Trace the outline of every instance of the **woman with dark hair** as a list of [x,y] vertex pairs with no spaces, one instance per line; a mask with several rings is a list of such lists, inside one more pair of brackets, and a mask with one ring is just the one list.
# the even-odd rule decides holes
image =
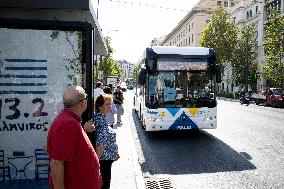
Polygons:
[[103,185],[102,189],[106,189],[110,188],[111,174],[111,168],[112,164],[115,160],[119,159],[118,148],[116,140],[116,134],[114,131],[109,125],[106,119],[106,116],[110,113],[111,109],[112,96],[110,95],[104,94],[106,95],[102,95],[98,96],[95,102],[94,124],[96,125],[96,130],[95,134],[96,142],[96,152],[100,160],[100,168],[101,174],[103,181]]

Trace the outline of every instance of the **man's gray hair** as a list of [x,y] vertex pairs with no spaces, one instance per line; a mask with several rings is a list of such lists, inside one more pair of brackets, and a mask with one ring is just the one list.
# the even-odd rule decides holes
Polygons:
[[80,100],[84,99],[87,96],[84,89],[82,87],[78,86],[74,87],[71,87],[66,89],[63,96],[63,100],[64,108],[70,108],[74,106],[80,102]]

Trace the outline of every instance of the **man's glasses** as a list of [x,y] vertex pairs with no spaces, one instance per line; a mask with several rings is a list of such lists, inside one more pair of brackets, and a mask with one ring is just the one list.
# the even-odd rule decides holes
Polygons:
[[81,102],[85,100],[88,100],[88,95],[86,95],[86,97],[78,101],[79,102]]

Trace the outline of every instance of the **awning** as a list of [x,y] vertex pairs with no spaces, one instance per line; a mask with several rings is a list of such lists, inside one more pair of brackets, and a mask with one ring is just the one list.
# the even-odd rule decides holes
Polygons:
[[0,18],[10,18],[25,19],[40,20],[69,21],[73,21],[90,22],[94,30],[95,38],[95,42],[94,51],[95,55],[107,55],[107,49],[103,39],[102,33],[92,5],[92,1],[86,0],[39,0],[41,1],[27,0],[24,1],[20,0],[10,0],[8,1],[0,1]]

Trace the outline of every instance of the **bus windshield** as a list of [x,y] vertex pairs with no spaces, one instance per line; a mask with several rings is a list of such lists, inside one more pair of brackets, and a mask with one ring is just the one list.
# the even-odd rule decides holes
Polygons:
[[148,89],[146,96],[147,105],[151,108],[176,107],[185,107],[189,108],[196,107],[216,107],[216,101],[213,90],[213,81],[208,79],[206,72],[196,71],[181,71],[160,71],[154,75],[148,74]]

